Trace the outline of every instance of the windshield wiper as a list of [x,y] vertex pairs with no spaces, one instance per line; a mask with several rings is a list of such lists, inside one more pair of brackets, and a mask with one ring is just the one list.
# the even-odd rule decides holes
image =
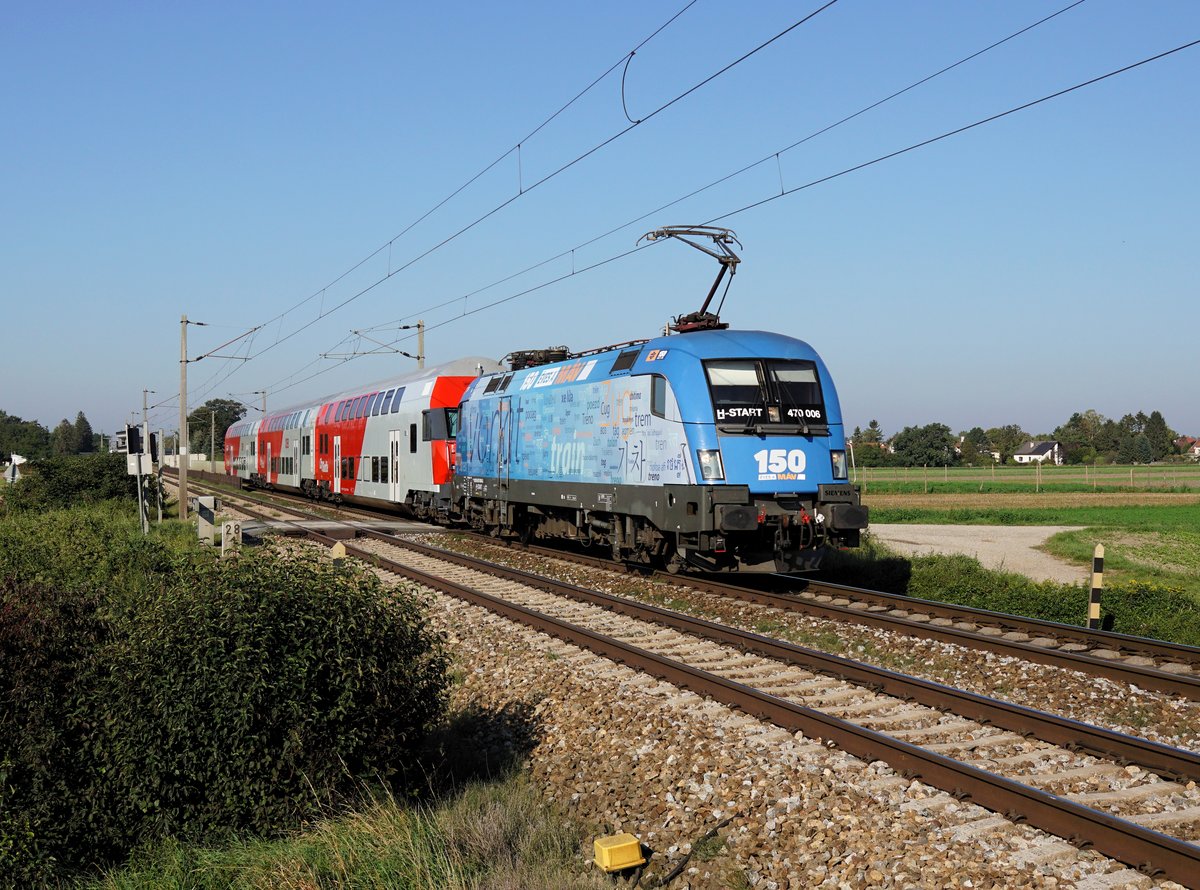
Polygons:
[[742,434],[748,434],[755,431],[755,426],[763,420],[762,414],[768,414],[767,401],[767,386],[761,362],[755,362],[755,370],[758,387],[758,399],[753,407],[763,412],[758,418],[747,416],[747,422]]
[[789,411],[794,411],[799,420],[803,435],[810,436],[810,429],[803,411],[794,403],[790,399],[790,394],[784,382],[780,379],[777,369],[771,367],[771,376],[779,395],[781,409],[784,413],[781,420],[787,417]]

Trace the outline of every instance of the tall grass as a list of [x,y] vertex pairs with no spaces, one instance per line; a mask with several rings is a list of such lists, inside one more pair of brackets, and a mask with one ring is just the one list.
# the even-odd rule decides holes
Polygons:
[[609,886],[580,856],[584,836],[579,826],[545,805],[526,779],[517,774],[490,784],[473,784],[438,804],[406,807],[392,797],[378,795],[352,813],[332,816],[278,841],[242,840],[220,847],[198,847],[171,841],[138,853],[128,865],[83,885],[92,890],[223,890],[230,887],[299,890],[328,887],[433,890],[595,890]]

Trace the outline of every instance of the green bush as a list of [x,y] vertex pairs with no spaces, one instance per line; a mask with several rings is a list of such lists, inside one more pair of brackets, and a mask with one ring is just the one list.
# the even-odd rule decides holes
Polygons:
[[195,839],[230,829],[265,833],[293,821],[365,777],[393,780],[445,707],[445,658],[422,616],[419,602],[403,592],[385,591],[375,575],[269,554],[194,567],[185,585],[151,598],[128,616],[104,657],[110,680],[103,690],[105,726],[115,728],[100,739],[97,752],[115,792],[115,825],[138,826],[137,840],[170,836]]
[[35,460],[26,465],[22,480],[3,489],[3,509],[7,513],[53,510],[83,504],[91,504],[112,499],[134,500],[137,495],[137,477],[128,475],[125,454],[113,453],[62,456]]
[[0,885],[27,886],[120,858],[138,845],[170,836],[197,841],[231,833],[279,831],[374,780],[403,791],[416,777],[406,774],[429,727],[441,716],[446,700],[446,658],[412,593],[384,588],[374,574],[266,551],[248,553],[236,561],[217,561],[210,552],[175,549],[158,539],[141,539],[134,518],[106,507],[0,521]]
[[87,744],[94,687],[94,655],[105,642],[106,627],[98,611],[98,596],[90,593],[74,593],[43,584],[0,581],[0,886],[31,886],[49,881],[56,870],[56,859],[85,837],[89,821],[87,788],[91,783],[90,769],[80,756]]

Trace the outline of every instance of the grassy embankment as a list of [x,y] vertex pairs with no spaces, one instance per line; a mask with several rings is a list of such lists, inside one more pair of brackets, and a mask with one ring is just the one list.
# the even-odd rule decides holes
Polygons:
[[[1123,492],[1086,492],[1015,490],[984,492],[963,490],[965,482],[931,484],[928,494],[918,484],[892,483],[875,486],[865,497],[874,524],[899,523],[1081,526],[1080,530],[1060,533],[1046,542],[1045,551],[1087,569],[1097,543],[1105,546],[1106,613],[1111,608],[1117,629],[1200,645],[1200,542],[1200,494],[1157,491]],[[922,596],[1078,623],[1078,596],[1070,585],[1041,585],[977,568],[977,561],[964,557],[921,557],[907,561],[875,544],[841,570],[841,574]],[[986,595],[980,586],[988,582],[1010,594]],[[1057,598],[1073,603],[1064,615],[1051,588],[1060,589]],[[1024,585],[1026,593],[1015,592]]]

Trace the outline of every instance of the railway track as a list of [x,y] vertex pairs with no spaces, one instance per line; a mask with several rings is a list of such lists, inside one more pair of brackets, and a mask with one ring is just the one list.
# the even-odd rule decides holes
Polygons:
[[[347,527],[344,532],[368,539],[346,544],[348,552],[387,571],[468,601],[787,728],[831,741],[861,758],[886,761],[899,772],[1006,815],[983,817],[971,830],[986,830],[1007,820],[1021,820],[1187,886],[1200,886],[1200,848],[1191,841],[1200,836],[1200,758],[1196,754],[905,676],[711,622],[369,530]],[[1070,847],[1057,840],[1032,854],[1030,860],[1060,858]],[[305,530],[307,536],[331,546],[333,537]]]
[[[730,599],[831,620],[877,628],[1073,670],[1200,702],[1200,648],[961,606],[818,581],[784,576],[763,576],[764,584],[733,583],[708,576],[647,572],[658,579]],[[544,557],[560,559],[605,570],[617,569],[612,561],[562,548],[519,543],[482,535],[472,535],[483,544],[507,544]],[[364,519],[378,519],[382,514],[366,510],[337,509],[339,518],[354,514]],[[298,515],[310,515],[306,511],[290,508]],[[630,571],[641,571],[639,566],[626,566]]]
[[[865,760],[883,760],[907,778],[917,778],[958,798],[968,798],[994,812],[963,829],[966,833],[988,830],[1006,821],[1021,821],[1190,886],[1200,886],[1200,848],[1191,841],[1200,836],[1200,758],[1196,754],[878,669],[711,622],[419,544],[396,541],[381,533],[366,533],[367,542],[348,545],[346,550],[386,571],[458,597],[786,728],[829,741]],[[1031,859],[1060,857],[1069,849],[1066,841],[1054,841],[1031,855]]]
[[[764,576],[770,587],[731,583],[710,577],[650,572],[657,579],[728,598],[842,622],[870,626],[1070,669],[1200,701],[1200,649],[1185,645],[1079,627],[836,584],[781,576]],[[595,568],[614,570],[613,561],[559,548],[505,542],[509,545],[548,558],[562,559]],[[480,542],[502,543],[497,539],[475,534]]]

